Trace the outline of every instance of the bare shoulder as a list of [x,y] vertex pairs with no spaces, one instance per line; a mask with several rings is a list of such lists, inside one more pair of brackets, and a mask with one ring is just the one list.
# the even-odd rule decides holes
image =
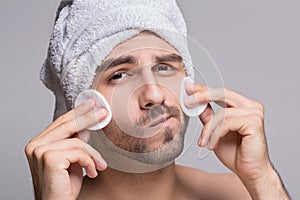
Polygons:
[[198,199],[220,199],[224,200],[228,199],[232,200],[236,199],[240,200],[241,199],[251,199],[250,195],[242,183],[236,175],[231,173],[225,174],[216,174],[208,173],[198,169],[177,165],[176,166],[176,174],[180,187],[183,187],[185,191],[189,191],[189,192],[194,194]]

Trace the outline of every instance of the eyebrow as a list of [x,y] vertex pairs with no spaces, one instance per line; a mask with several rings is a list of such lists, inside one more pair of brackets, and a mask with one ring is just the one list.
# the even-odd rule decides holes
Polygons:
[[[107,70],[123,64],[137,64],[137,61],[135,57],[131,56],[124,56],[126,57],[111,58],[105,61],[97,67],[96,71],[98,72],[101,71],[107,71]],[[181,56],[174,53],[169,54],[160,56],[155,56],[153,60],[154,60],[155,63],[172,62],[182,62],[182,60],[183,60]]]
[[105,61],[97,67],[96,71],[107,71],[107,70],[120,65],[125,64],[137,64],[137,63],[136,59],[132,56],[127,56],[125,57],[111,58]]
[[181,56],[174,53],[170,54],[169,54],[161,56],[156,56],[155,59],[156,63],[169,62],[182,62],[182,58]]

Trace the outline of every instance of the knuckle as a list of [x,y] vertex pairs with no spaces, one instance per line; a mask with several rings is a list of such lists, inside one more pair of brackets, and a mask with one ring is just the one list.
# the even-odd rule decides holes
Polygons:
[[81,140],[78,138],[72,138],[71,140],[75,147],[75,148],[79,148],[82,149],[83,148],[83,144]]
[[252,121],[255,125],[259,126],[259,127],[263,125],[263,119],[258,115],[253,115],[252,117]]
[[60,126],[62,129],[67,131],[69,128],[67,124],[68,123],[62,123]]
[[84,149],[74,149],[72,152],[72,153],[76,158],[78,161],[79,162],[84,165],[86,166],[89,162],[91,159],[89,155],[88,155]]
[[27,143],[24,150],[26,155],[30,155],[32,151],[31,149],[32,149],[31,145],[32,146],[29,142],[28,145]]
[[38,146],[33,150],[32,155],[34,158],[39,159],[41,158],[44,152],[44,148],[42,146]]
[[262,112],[264,112],[264,105],[262,103],[255,101],[254,102],[254,107],[261,111]]
[[36,145],[33,139],[29,141],[27,145],[26,143],[25,150],[25,154],[28,156],[32,155],[33,152],[36,146]]
[[53,151],[47,151],[45,152],[41,155],[42,163],[46,166],[52,163],[57,157],[54,153]]
[[264,119],[264,112],[262,110],[258,110],[258,116],[261,118],[259,119]]
[[[71,134],[75,132],[72,126],[73,126],[74,121],[73,120],[70,126],[70,124],[65,122],[66,123],[62,123],[60,126],[62,127],[60,127],[63,131],[68,133]],[[74,124],[75,126],[76,128],[76,124]]]
[[76,151],[76,155],[82,159],[83,160],[87,159],[88,157],[89,159],[89,156],[86,151],[85,149],[81,148],[79,149],[77,149],[73,152],[75,153]]
[[64,115],[62,115],[58,117],[55,121],[57,122],[61,121],[62,122],[66,121],[66,116]]
[[256,114],[259,116],[261,117],[259,118],[264,118],[264,108],[263,104],[257,102],[256,110]]
[[264,112],[265,109],[263,104],[262,103],[258,103],[258,106],[262,113],[263,112]]

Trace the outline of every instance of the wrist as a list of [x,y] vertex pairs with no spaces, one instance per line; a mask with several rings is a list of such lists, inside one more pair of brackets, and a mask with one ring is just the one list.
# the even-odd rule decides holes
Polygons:
[[251,196],[253,200],[258,200],[262,199],[263,200],[267,199],[282,200],[287,200],[291,199],[288,196],[288,195],[278,174],[272,166],[270,165],[263,175],[263,176],[259,177],[255,179],[250,179],[246,180],[241,178],[242,181],[246,187]]

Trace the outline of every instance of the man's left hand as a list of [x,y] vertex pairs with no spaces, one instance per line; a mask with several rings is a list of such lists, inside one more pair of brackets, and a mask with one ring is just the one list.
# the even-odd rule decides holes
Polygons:
[[[278,177],[270,162],[268,154],[264,128],[264,108],[261,103],[251,100],[231,90],[224,88],[215,89],[202,86],[198,84],[189,84],[186,90],[189,95],[185,100],[186,106],[191,107],[205,103],[214,102],[222,107],[215,114],[210,104],[209,104],[203,113],[199,117],[204,126],[200,137],[198,143],[200,147],[206,147],[211,150],[213,150],[222,163],[236,174],[246,186],[252,197],[258,196],[265,191],[258,191],[265,188],[259,188],[267,184],[271,186],[271,182],[278,182]],[[280,188],[281,183],[279,179]]]

